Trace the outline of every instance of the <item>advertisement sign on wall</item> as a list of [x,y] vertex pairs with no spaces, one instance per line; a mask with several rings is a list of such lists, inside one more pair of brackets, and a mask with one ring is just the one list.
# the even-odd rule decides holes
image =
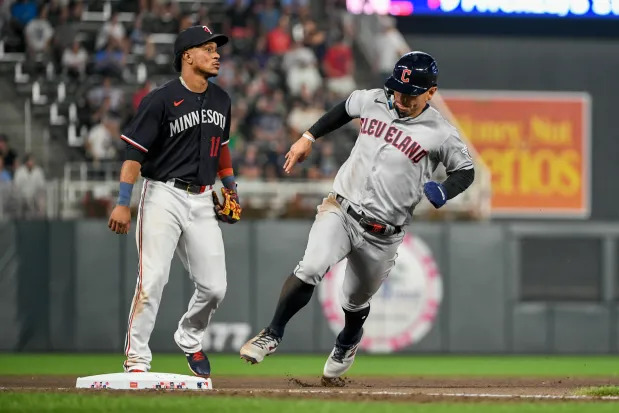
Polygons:
[[461,131],[465,134],[490,170],[492,177],[492,215],[507,216],[573,217],[587,218],[590,212],[590,96],[584,93],[490,91],[441,91],[441,95],[456,120]]

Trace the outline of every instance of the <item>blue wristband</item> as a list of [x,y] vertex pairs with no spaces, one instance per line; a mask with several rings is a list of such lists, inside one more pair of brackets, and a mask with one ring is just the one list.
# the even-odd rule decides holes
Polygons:
[[130,204],[132,190],[134,185],[126,182],[120,182],[119,193],[117,204],[120,205],[125,206],[129,206]]
[[221,181],[224,187],[228,188],[226,189],[231,189],[236,191],[236,184],[234,175],[230,175],[226,177],[221,179]]

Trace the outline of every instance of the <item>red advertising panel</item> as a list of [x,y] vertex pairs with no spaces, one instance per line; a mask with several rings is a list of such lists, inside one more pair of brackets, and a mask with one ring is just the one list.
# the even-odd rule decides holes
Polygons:
[[529,216],[588,217],[590,213],[590,158],[589,154],[590,136],[590,99],[587,93],[564,93],[488,91],[441,91],[441,96],[454,116],[460,129],[467,137],[490,170],[492,177],[492,215]]

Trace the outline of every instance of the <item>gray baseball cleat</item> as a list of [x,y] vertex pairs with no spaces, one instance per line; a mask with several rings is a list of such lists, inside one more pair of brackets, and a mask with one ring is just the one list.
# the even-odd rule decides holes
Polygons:
[[356,353],[362,337],[363,332],[362,330],[358,340],[356,343],[349,345],[341,345],[337,339],[335,345],[324,366],[322,381],[324,385],[334,385],[334,379],[338,379],[342,375],[350,369],[354,361]]
[[240,351],[240,357],[252,364],[256,364],[262,362],[265,357],[275,352],[281,340],[281,338],[277,336],[267,327],[261,331],[258,335],[246,342],[242,347]]

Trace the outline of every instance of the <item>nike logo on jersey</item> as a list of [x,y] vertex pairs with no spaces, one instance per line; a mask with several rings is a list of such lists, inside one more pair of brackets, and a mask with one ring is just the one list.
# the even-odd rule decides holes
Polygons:
[[403,131],[394,126],[387,128],[388,124],[376,119],[360,118],[361,126],[360,135],[362,134],[381,139],[390,144],[400,151],[414,163],[418,163],[422,159],[428,154],[427,150],[423,149],[420,145],[409,136],[404,136],[402,139]]
[[170,133],[170,137],[182,132],[189,128],[193,127],[200,124],[214,124],[224,130],[226,123],[226,116],[212,109],[202,109],[200,110],[193,111],[179,117],[169,123]]
[[174,101],[173,103],[175,107],[177,107],[181,104],[183,103],[184,99],[179,100],[181,101]]

